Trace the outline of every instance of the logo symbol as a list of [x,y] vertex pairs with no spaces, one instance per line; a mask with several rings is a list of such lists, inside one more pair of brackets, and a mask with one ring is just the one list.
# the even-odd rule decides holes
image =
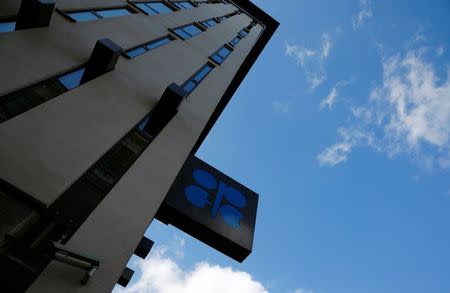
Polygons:
[[[211,213],[212,218],[216,218],[217,214],[219,214],[227,224],[234,228],[240,228],[240,221],[243,216],[239,210],[247,206],[247,200],[241,192],[229,186],[222,181],[218,182],[208,171],[197,169],[193,171],[192,175],[195,181],[199,185],[191,185],[185,188],[185,196],[190,203],[200,208],[204,208],[208,206],[212,206]],[[214,204],[209,200],[210,192],[215,192]],[[226,200],[226,204],[222,202]]]

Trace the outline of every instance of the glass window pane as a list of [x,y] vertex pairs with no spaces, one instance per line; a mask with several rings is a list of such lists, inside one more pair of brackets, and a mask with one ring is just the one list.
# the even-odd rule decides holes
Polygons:
[[217,54],[213,54],[211,57],[211,59],[212,59],[219,64],[221,64],[223,62],[223,58],[221,57]]
[[229,55],[231,51],[227,48],[226,47],[222,47],[218,52],[218,55],[222,57],[224,60]]
[[191,93],[194,89],[198,85],[191,81],[186,82],[183,86],[183,88],[186,92]]
[[10,32],[15,30],[15,24],[17,23],[13,22],[7,22],[5,23],[0,23],[0,33],[5,32]]
[[21,229],[27,222],[31,220],[32,216],[37,212],[35,208],[28,202],[17,197],[11,194],[13,192],[4,187],[0,187],[0,245],[7,233],[8,234],[13,233]]
[[192,36],[184,32],[184,30],[180,28],[181,29],[176,29],[175,32],[178,36],[185,40],[192,38],[190,37]]
[[189,9],[194,8],[194,6],[188,2],[184,1],[180,2],[176,2],[175,4],[181,9]]
[[107,18],[110,17],[114,17],[127,15],[131,15],[131,12],[126,9],[113,9],[109,10],[106,10],[96,11],[96,13],[103,17]]
[[82,68],[80,69],[65,75],[57,79],[65,86],[67,90],[71,90],[79,86],[82,76],[84,72],[85,68]]
[[217,22],[213,19],[209,20],[208,22],[211,27],[217,24]]
[[165,39],[161,39],[153,42],[148,45],[147,44],[147,49],[151,50],[155,48],[159,47],[168,43],[172,40],[168,38],[163,38]]
[[238,44],[239,43],[241,39],[239,37],[235,37],[230,43],[234,46]]
[[241,30],[240,33],[243,37],[247,36],[248,34],[245,30]]
[[193,80],[198,83],[200,83],[212,69],[209,65],[205,65],[194,77]]
[[170,8],[163,3],[157,2],[153,2],[155,3],[147,3],[147,5],[159,13],[168,13],[173,12]]
[[69,13],[68,15],[73,19],[78,22],[85,21],[95,20],[99,18],[91,12],[75,12],[73,13]]
[[188,34],[191,36],[194,36],[202,32],[197,26],[193,25],[188,25],[190,26],[183,27],[183,30]]
[[138,128],[139,130],[144,131],[145,128],[149,120],[149,116],[148,115],[145,119],[138,124]]
[[145,12],[150,15],[153,15],[158,13],[146,5],[146,3],[136,3],[137,6]]
[[141,47],[139,48],[137,48],[126,53],[126,54],[128,57],[133,58],[146,52],[147,52],[147,50]]

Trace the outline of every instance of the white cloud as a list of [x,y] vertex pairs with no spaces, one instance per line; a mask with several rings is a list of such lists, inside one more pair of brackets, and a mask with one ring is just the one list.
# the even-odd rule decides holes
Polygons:
[[421,42],[426,41],[426,38],[424,34],[424,30],[422,26],[420,26],[414,35],[414,41],[417,42]]
[[303,45],[293,45],[285,44],[285,55],[294,58],[298,66],[301,66],[304,71],[306,78],[312,89],[314,89],[323,83],[326,79],[326,72],[324,66],[324,61],[328,58],[333,47],[333,41],[330,35],[326,33],[321,35],[321,46],[316,50],[304,47]]
[[361,28],[365,21],[373,16],[373,13],[370,6],[371,6],[370,0],[360,0],[360,8],[359,12],[355,15],[354,14],[352,21],[354,30],[355,29],[357,29]]
[[331,48],[332,50],[333,45],[332,40],[329,34],[325,33],[322,36],[322,43],[321,58],[324,59],[328,58]]
[[440,46],[436,49],[436,53],[438,57],[439,55],[439,57],[443,55],[445,52],[445,47],[442,45]]
[[299,288],[295,290],[294,289],[294,293],[316,293],[312,290],[308,290],[300,288]]
[[326,97],[320,102],[319,106],[320,110],[324,109],[326,107],[331,110],[339,94],[341,89],[354,81],[354,78],[350,79],[352,80],[347,80],[339,81],[331,90],[327,97]]
[[438,77],[432,63],[427,61],[424,54],[425,49],[411,50],[402,55],[398,54],[383,60],[383,79],[382,84],[372,90],[367,104],[363,106],[352,108],[352,112],[355,118],[354,125],[345,130],[345,134],[341,128],[339,131],[341,138],[339,142],[322,152],[318,157],[319,162],[323,165],[333,166],[339,163],[345,162],[351,151],[357,146],[367,146],[386,153],[391,157],[404,153],[427,169],[440,168],[450,168],[450,72],[445,79]]
[[138,260],[137,264],[139,271],[142,273],[138,281],[128,285],[127,288],[116,286],[113,292],[116,293],[212,293],[233,293],[237,292],[256,293],[269,293],[262,285],[262,284],[252,279],[251,275],[245,272],[234,270],[229,267],[222,267],[204,262],[199,262],[191,271],[184,271],[172,258],[165,256],[165,249],[160,249],[156,248],[155,251],[148,260]]
[[356,147],[364,145],[368,145],[377,148],[375,144],[374,137],[373,133],[367,133],[358,129],[351,129],[341,128],[337,131],[342,141],[324,149],[317,157],[318,162],[321,166],[325,166],[332,167],[338,164],[346,162],[352,150]]
[[345,162],[352,149],[352,145],[348,143],[337,143],[327,148],[320,153],[317,158],[321,166],[328,166],[332,167],[340,163]]
[[323,99],[320,104],[320,109],[324,109],[322,108],[327,107],[330,109],[332,109],[333,103],[334,105],[335,100],[338,95],[337,88],[335,87],[333,87],[331,91],[326,98]]

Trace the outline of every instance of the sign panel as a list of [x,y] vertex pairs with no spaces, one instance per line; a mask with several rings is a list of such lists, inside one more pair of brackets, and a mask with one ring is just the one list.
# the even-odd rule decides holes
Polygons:
[[194,156],[190,156],[177,176],[157,214],[156,218],[164,223],[173,225],[208,245],[236,260],[241,262],[251,253],[255,226],[258,198],[257,194],[216,169]]

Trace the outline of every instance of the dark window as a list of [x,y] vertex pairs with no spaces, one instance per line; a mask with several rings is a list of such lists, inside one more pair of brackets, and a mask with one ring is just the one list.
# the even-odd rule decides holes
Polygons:
[[0,33],[6,32],[10,32],[15,30],[15,27],[16,23],[14,22],[2,22],[4,23],[0,23]]
[[37,207],[35,204],[28,200],[22,195],[18,194],[20,191],[8,184],[0,180],[0,247],[2,246],[6,235],[14,235],[26,226],[38,212]]
[[60,95],[79,86],[81,78],[84,71],[84,67],[59,76],[16,91],[0,97],[0,123],[12,118]]
[[132,58],[133,58],[153,49],[157,48],[166,44],[172,41],[173,37],[168,36],[163,38],[162,38],[145,44],[138,47],[130,50],[124,53],[127,57]]
[[161,2],[149,2],[145,3],[136,3],[137,6],[145,12],[150,15],[157,14],[161,14],[173,12],[171,8],[170,8],[165,4]]
[[68,12],[67,15],[75,21],[80,22],[87,21],[96,20],[100,18],[106,18],[122,16],[130,15],[133,13],[127,8],[117,8],[115,9],[104,9],[92,10],[84,11],[72,12]]
[[206,27],[211,27],[215,26],[218,22],[216,20],[212,19],[206,21],[204,21],[200,23]]
[[190,24],[180,28],[174,30],[174,31],[178,36],[184,40],[186,40],[191,38],[196,35],[200,34],[203,31],[195,25],[194,24]]
[[181,1],[179,2],[174,2],[175,5],[180,9],[191,9],[195,7],[189,2],[187,1]]
[[209,57],[217,63],[220,64],[222,64],[224,60],[228,57],[231,52],[231,50],[225,46],[224,46],[217,51],[211,56]]
[[212,70],[214,67],[213,65],[209,63],[205,65],[198,71],[188,80],[184,83],[182,87],[186,92],[191,93],[203,80]]

